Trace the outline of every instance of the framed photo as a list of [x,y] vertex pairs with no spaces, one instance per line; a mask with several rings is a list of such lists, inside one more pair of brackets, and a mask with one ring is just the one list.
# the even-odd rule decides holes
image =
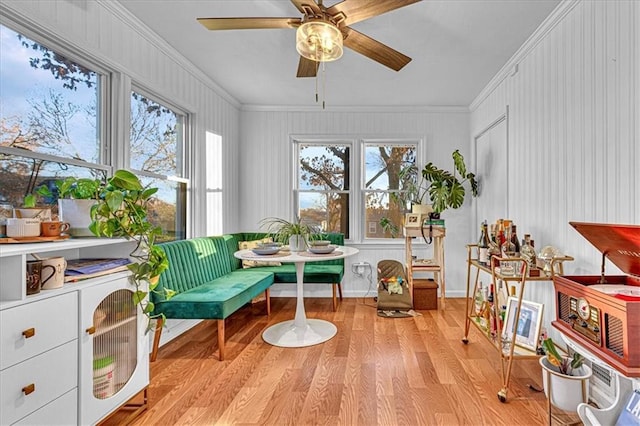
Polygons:
[[405,216],[405,228],[420,228],[422,225],[421,219],[421,215],[416,213],[407,213]]
[[503,337],[511,339],[515,330],[516,333],[515,344],[529,350],[536,351],[542,322],[544,304],[522,300],[519,319],[516,322],[516,314],[518,303],[518,298],[514,297],[509,297],[502,332]]

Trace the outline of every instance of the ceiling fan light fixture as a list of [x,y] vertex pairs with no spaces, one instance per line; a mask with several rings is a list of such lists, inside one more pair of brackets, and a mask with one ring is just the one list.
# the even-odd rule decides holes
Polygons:
[[296,33],[296,48],[299,54],[308,59],[318,62],[328,62],[337,60],[343,55],[343,38],[342,34],[338,28],[330,22],[319,19],[308,21],[299,26]]

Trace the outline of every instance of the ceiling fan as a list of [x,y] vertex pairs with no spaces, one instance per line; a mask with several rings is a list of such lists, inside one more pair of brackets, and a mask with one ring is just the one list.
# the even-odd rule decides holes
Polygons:
[[273,18],[269,17],[257,18],[197,18],[198,22],[210,30],[263,29],[297,28],[296,39],[296,48],[300,56],[297,77],[315,77],[320,63],[336,60],[342,56],[343,45],[381,64],[398,71],[411,61],[409,57],[349,27],[350,25],[382,14],[417,2],[422,0],[345,0],[329,7],[325,7],[322,0],[290,0],[303,15],[303,18]]

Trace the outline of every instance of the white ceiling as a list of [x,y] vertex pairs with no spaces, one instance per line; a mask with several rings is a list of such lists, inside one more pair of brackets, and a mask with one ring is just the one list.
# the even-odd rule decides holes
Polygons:
[[[328,106],[468,106],[482,89],[558,4],[559,0],[424,0],[418,3],[354,24],[353,28],[411,57],[412,61],[398,73],[347,48],[342,58],[326,65],[326,83],[325,98]],[[316,81],[312,78],[295,78],[299,55],[295,49],[295,29],[279,29],[209,31],[196,21],[196,17],[302,17],[290,0],[119,0],[122,5],[170,44],[242,104],[257,105],[314,106]],[[325,6],[338,3],[327,0]]]

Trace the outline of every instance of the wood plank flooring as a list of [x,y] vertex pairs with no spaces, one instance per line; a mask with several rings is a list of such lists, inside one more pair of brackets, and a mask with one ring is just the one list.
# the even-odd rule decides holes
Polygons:
[[[373,299],[344,299],[337,312],[331,312],[331,299],[309,299],[305,301],[307,317],[327,319],[337,325],[338,334],[328,342],[307,348],[280,348],[264,343],[260,335],[267,325],[293,318],[295,310],[295,298],[272,298],[272,316],[266,317],[263,302],[243,308],[227,320],[227,359],[220,363],[217,358],[217,329],[214,321],[205,321],[160,349],[157,361],[151,364],[151,383],[149,389],[149,408],[132,423],[137,425],[541,425],[548,422],[544,394],[532,391],[527,385],[542,386],[540,369],[536,360],[520,360],[515,362],[506,404],[498,401],[497,394],[501,387],[500,364],[497,352],[473,326],[466,346],[463,342],[465,299],[447,299],[446,310],[421,311],[422,316],[396,319],[377,317]],[[104,424],[121,424],[124,413],[118,412]]]

